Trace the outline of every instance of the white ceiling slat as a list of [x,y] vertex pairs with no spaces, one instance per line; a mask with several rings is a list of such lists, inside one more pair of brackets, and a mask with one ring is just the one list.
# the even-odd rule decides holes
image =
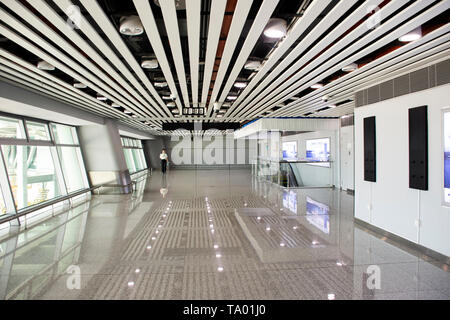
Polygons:
[[[405,30],[405,24],[374,43],[369,44],[405,20],[434,2],[434,0],[423,0],[413,4],[394,17],[382,24],[377,28],[356,42],[348,46],[349,40],[356,39],[361,35],[366,33],[367,29],[365,25],[361,25],[336,44],[331,51],[320,56],[294,76],[280,86],[257,104],[250,115],[262,112],[268,109],[287,98],[291,97],[314,84],[318,82],[347,65],[365,56],[398,38],[392,36],[395,34],[408,33],[411,29],[407,30],[412,24],[408,22]],[[398,0],[389,3],[379,11],[382,16],[386,17],[387,12],[382,10],[395,9],[400,5],[402,0]],[[334,50],[339,50],[339,48],[346,49],[336,55]],[[425,18],[427,15],[420,15]],[[417,18],[412,21],[418,21]],[[350,56],[353,52],[354,56]],[[305,76],[308,71],[310,73]],[[303,82],[299,82],[301,78]],[[299,86],[302,90],[298,90]],[[330,67],[329,71],[325,72]],[[438,6],[444,5],[442,3]],[[306,80],[308,83],[304,84]]]
[[[170,114],[165,104],[157,92],[153,85],[152,85],[143,71],[140,65],[136,60],[130,50],[126,45],[121,37],[99,5],[96,1],[91,1],[79,0],[83,5],[110,40],[139,78],[145,85],[165,111]],[[85,28],[92,33],[97,33],[87,21],[85,23],[81,23],[80,27]],[[70,5],[72,1],[66,0],[54,0],[59,4],[60,8],[64,10],[62,4]],[[150,102],[154,104],[154,102],[147,94],[147,98],[151,100]]]
[[379,79],[385,73],[389,73],[391,68],[397,68],[403,59],[411,57],[420,59],[423,52],[427,53],[428,51],[433,52],[433,48],[450,40],[450,25],[446,25],[426,35],[418,41],[412,42],[366,65],[351,73],[346,75],[322,88],[323,90],[318,90],[292,103],[287,105],[284,111],[281,109],[273,113],[274,117],[282,114],[286,114],[287,110],[291,114],[301,112],[301,107],[306,106],[310,103],[315,103],[316,105],[321,102],[322,95],[328,95],[334,98],[339,94],[339,97],[350,97],[358,90],[361,84],[365,84],[369,82],[368,77],[372,77],[375,73],[379,74],[374,78]]
[[[165,51],[164,47],[162,43],[153,13],[149,2],[140,0],[133,0],[133,2],[144,27],[146,34],[157,58],[160,66],[170,89],[171,93],[178,96],[178,92]],[[179,113],[182,114],[182,106],[180,102],[180,99],[176,99],[176,103],[179,109]]]
[[[72,28],[68,26],[66,21],[60,16],[46,3],[42,0],[35,0],[31,2],[34,7],[38,11],[60,30],[64,32],[68,38],[69,38],[93,60],[125,88],[137,99],[150,110],[153,108],[147,103],[149,102],[160,113],[161,107],[151,98],[147,92],[135,78],[128,69],[105,42],[96,32],[85,19],[84,17],[81,17],[80,28],[89,39],[106,57],[120,71],[121,75],[107,62],[76,32]],[[130,81],[133,86],[142,94],[142,97],[127,83],[123,77]],[[144,96],[148,102],[147,102],[143,99]],[[62,1],[59,5],[63,5]]]
[[177,12],[174,1],[170,0],[160,0],[160,4],[169,41],[175,66],[177,72],[178,80],[182,93],[185,107],[188,108],[190,107],[190,101],[188,93],[184,63],[184,61],[181,44],[178,25]]
[[[279,1],[280,0],[265,0],[262,4],[257,14],[249,32],[237,58],[233,68],[224,87],[219,101],[225,101],[226,98],[238,76],[244,66],[254,47],[257,41],[260,37]],[[213,110],[211,107],[208,113],[210,117]]]
[[[214,84],[214,86],[210,100],[210,103],[208,109],[210,110],[214,109],[212,107],[218,95],[221,86],[224,79],[232,57],[243,29],[249,12],[252,6],[252,2],[247,0],[239,0],[236,6],[229,32],[227,38],[217,74]],[[225,101],[219,101],[219,103],[223,103]]]
[[[129,94],[114,82],[109,76],[104,73],[75,48],[74,48],[46,24],[40,19],[33,14],[19,2],[11,0],[5,0],[4,4],[21,16],[26,21],[35,27],[39,31],[51,40],[70,55],[85,66],[89,70],[99,77],[112,88],[123,97],[130,100],[138,107],[140,104],[137,100],[132,98]],[[145,113],[145,110],[140,111]]]
[[[267,60],[262,67],[256,74],[234,103],[232,107],[226,114],[233,115],[233,110],[237,109],[244,99],[250,92],[272,68],[286,52],[314,21],[322,12],[325,7],[328,6],[331,0],[325,0],[321,1],[313,2],[304,14],[295,24],[285,39]],[[247,100],[251,99],[256,95],[256,91],[243,103],[247,103]]]
[[[257,107],[258,100],[254,99],[257,93],[261,93],[262,89],[268,86],[260,96],[266,95],[272,90],[278,87],[295,72],[297,72],[300,68],[323,50],[344,33],[346,32],[367,14],[367,9],[365,5],[361,6],[351,14],[340,24],[329,33],[318,43],[306,53],[293,65],[283,72],[283,70],[303,54],[305,50],[309,47],[327,30],[335,23],[337,19],[345,14],[354,3],[354,1],[341,1],[331,11],[294,49],[285,60],[280,63],[252,94],[248,97],[247,102],[243,109],[238,111],[236,115],[248,114]],[[299,73],[305,72],[303,69]]]
[[203,82],[201,102],[201,107],[206,107],[207,100],[214,64],[215,62],[217,49],[224,16],[227,0],[216,0],[211,2],[211,6],[209,22],[209,26],[207,40],[207,45],[205,62],[204,67]]
[[186,7],[187,23],[188,35],[189,49],[190,65],[191,81],[192,99],[193,107],[198,107],[199,101],[198,95],[199,69],[200,43],[201,12],[201,0],[191,0],[186,2]]

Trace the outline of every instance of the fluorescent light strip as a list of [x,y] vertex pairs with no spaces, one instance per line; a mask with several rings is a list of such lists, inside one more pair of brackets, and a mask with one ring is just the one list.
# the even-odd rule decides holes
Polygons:
[[[279,1],[280,0],[265,0],[261,5],[246,39],[241,49],[238,57],[230,74],[222,92],[221,96],[219,101],[224,101],[228,95],[233,85],[251,53],[257,41],[260,37]],[[213,108],[210,108],[209,113],[210,117],[213,109]]]
[[211,1],[211,5],[208,34],[206,56],[204,68],[203,81],[202,95],[201,102],[201,107],[206,107],[207,100],[207,96],[209,91],[213,68],[215,61],[218,44],[219,39],[223,21],[224,14],[226,6],[227,0],[215,0]]
[[[254,111],[248,115],[256,114],[268,109],[270,105],[279,98],[286,96],[291,97],[300,92],[294,89],[300,87],[304,82],[299,81],[303,77],[304,81],[308,81],[308,87],[320,81],[339,69],[333,67],[329,72],[323,73],[324,71],[338,63],[340,68],[374,51],[393,40],[390,33],[373,44],[370,43],[418,12],[435,0],[424,0],[413,4],[396,16],[384,23],[364,37],[349,46],[350,41],[354,40],[367,32],[367,27],[364,23],[354,30],[329,50],[288,80],[253,107]],[[403,2],[409,2],[406,0],[397,0],[389,3],[379,11],[380,17],[387,17],[392,12],[396,11]],[[304,64],[306,58],[310,59],[312,57],[307,54],[299,60]],[[346,48],[336,56],[335,51]],[[290,68],[289,76],[295,71]],[[270,86],[267,91],[274,89],[276,87]],[[313,76],[317,76],[313,81],[309,81]],[[354,56],[350,56],[350,54],[357,52]],[[325,63],[319,67],[318,67],[321,63]],[[343,61],[346,57],[350,57]]]
[[[41,0],[34,0],[31,4],[45,17],[60,30],[65,30],[66,35],[83,51],[126,89],[144,106],[148,107],[147,114],[152,108],[147,101],[161,114],[161,108],[134,77],[129,70],[102,38],[83,16],[80,17],[80,29],[86,36],[106,57],[115,67],[119,70],[120,74],[106,61],[75,31],[67,27],[67,22],[52,9],[48,4]],[[139,92],[139,95],[123,78],[124,75]],[[71,2],[56,1],[62,5],[66,5]],[[153,94],[157,93],[149,87],[150,92]],[[146,101],[142,98],[140,94],[148,100]]]
[[232,21],[224,49],[215,81],[208,109],[212,110],[213,105],[218,95],[221,86],[229,66],[230,62],[247,19],[248,14],[251,8],[253,2],[246,0],[239,0],[233,15]]
[[187,27],[188,31],[189,54],[190,60],[191,86],[193,107],[198,107],[199,101],[198,92],[199,70],[199,52],[200,42],[201,12],[201,0],[190,0],[186,2]]
[[[149,1],[133,0],[134,4],[143,24],[147,36],[157,58],[169,87],[172,94],[178,94],[178,93],[168,60],[159,33],[156,23]],[[182,106],[179,98],[176,101],[180,114],[182,111]]]

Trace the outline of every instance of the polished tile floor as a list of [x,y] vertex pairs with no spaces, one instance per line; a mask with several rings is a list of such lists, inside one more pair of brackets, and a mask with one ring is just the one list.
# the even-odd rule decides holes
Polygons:
[[[450,299],[450,274],[447,267],[366,231],[353,223],[353,197],[343,192],[328,189],[284,190],[267,182],[255,180],[247,170],[185,171],[170,171],[166,176],[156,173],[139,182],[134,195],[99,195],[65,213],[4,238],[0,244],[0,298],[7,299],[282,299]],[[375,269],[378,279],[370,275]]]

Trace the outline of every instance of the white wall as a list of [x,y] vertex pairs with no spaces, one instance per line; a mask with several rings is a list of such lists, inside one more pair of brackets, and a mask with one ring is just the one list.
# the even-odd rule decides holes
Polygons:
[[354,126],[347,126],[341,127],[340,134],[340,168],[341,182],[340,187],[344,190],[354,190]]
[[[388,100],[355,109],[355,217],[402,237],[450,257],[450,208],[442,206],[443,190],[443,159],[442,110],[446,107],[450,107],[450,85],[446,85]],[[409,176],[408,127],[408,109],[428,104],[429,182],[429,191],[422,191],[409,189]],[[377,165],[377,183],[363,181],[363,118],[376,115]],[[420,217],[420,226],[416,226],[416,221]]]
[[[323,138],[330,138],[330,155],[332,163],[331,165],[333,170],[333,182],[335,186],[339,186],[339,155],[338,136],[339,132],[335,130],[325,131],[318,131],[298,134],[296,135],[282,137],[282,142],[297,141],[297,157],[302,160],[306,160],[306,142],[307,140]],[[317,167],[311,166],[311,170],[314,176],[317,174]],[[309,173],[305,172],[301,175],[307,177]],[[316,182],[311,182],[312,185],[316,184]],[[305,184],[309,184],[305,180]],[[324,169],[323,167],[318,169]]]

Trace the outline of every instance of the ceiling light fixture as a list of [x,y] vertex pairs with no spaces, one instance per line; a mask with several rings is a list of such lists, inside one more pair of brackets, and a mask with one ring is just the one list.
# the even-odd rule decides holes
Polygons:
[[120,105],[116,103],[113,103],[112,102],[111,107],[115,108],[119,108],[120,106]]
[[317,83],[313,85],[310,87],[313,89],[319,89],[323,87],[323,84],[319,83]]
[[354,71],[358,69],[358,64],[354,63],[352,63],[346,66],[341,69],[344,72],[350,72]]
[[229,96],[228,95],[227,100],[232,101],[236,100],[237,98],[237,96]]
[[126,110],[124,110],[124,113],[126,114],[130,114],[133,112]]
[[145,69],[154,69],[158,68],[159,65],[157,59],[146,59],[148,60],[143,60],[141,64],[141,67]]
[[[175,0],[175,6],[176,10],[185,10],[186,8],[186,0]],[[158,6],[160,6],[159,0],[154,0],[154,3]]]
[[167,107],[172,108],[172,107],[176,107],[176,103],[174,102],[169,102],[168,104],[167,102]]
[[79,82],[75,82],[73,85],[75,88],[82,89],[86,88],[87,86],[86,84]]
[[244,67],[244,69],[255,71],[259,70],[261,68],[262,64],[260,61],[254,60],[251,60],[247,61]]
[[167,82],[156,82],[155,81],[154,86],[160,88],[166,87],[168,86]]
[[332,104],[327,107],[331,108],[336,108],[336,105],[334,104]]
[[233,85],[237,88],[244,88],[248,85],[244,82],[237,82]]
[[39,61],[37,64],[37,68],[41,70],[50,71],[51,71],[55,70],[55,66],[54,66],[46,61]]
[[285,20],[277,18],[272,18],[274,19],[270,19],[264,31],[264,35],[269,38],[277,38],[277,39],[281,38],[285,36],[287,32],[287,24]]
[[104,101],[108,99],[104,96],[97,94],[97,99],[101,101]]
[[134,36],[142,34],[144,30],[142,23],[139,17],[135,15],[130,15],[132,16],[122,17],[120,20],[120,33],[129,36]]
[[411,42],[419,39],[422,38],[422,29],[419,25],[419,27],[402,36],[398,39],[401,42]]

